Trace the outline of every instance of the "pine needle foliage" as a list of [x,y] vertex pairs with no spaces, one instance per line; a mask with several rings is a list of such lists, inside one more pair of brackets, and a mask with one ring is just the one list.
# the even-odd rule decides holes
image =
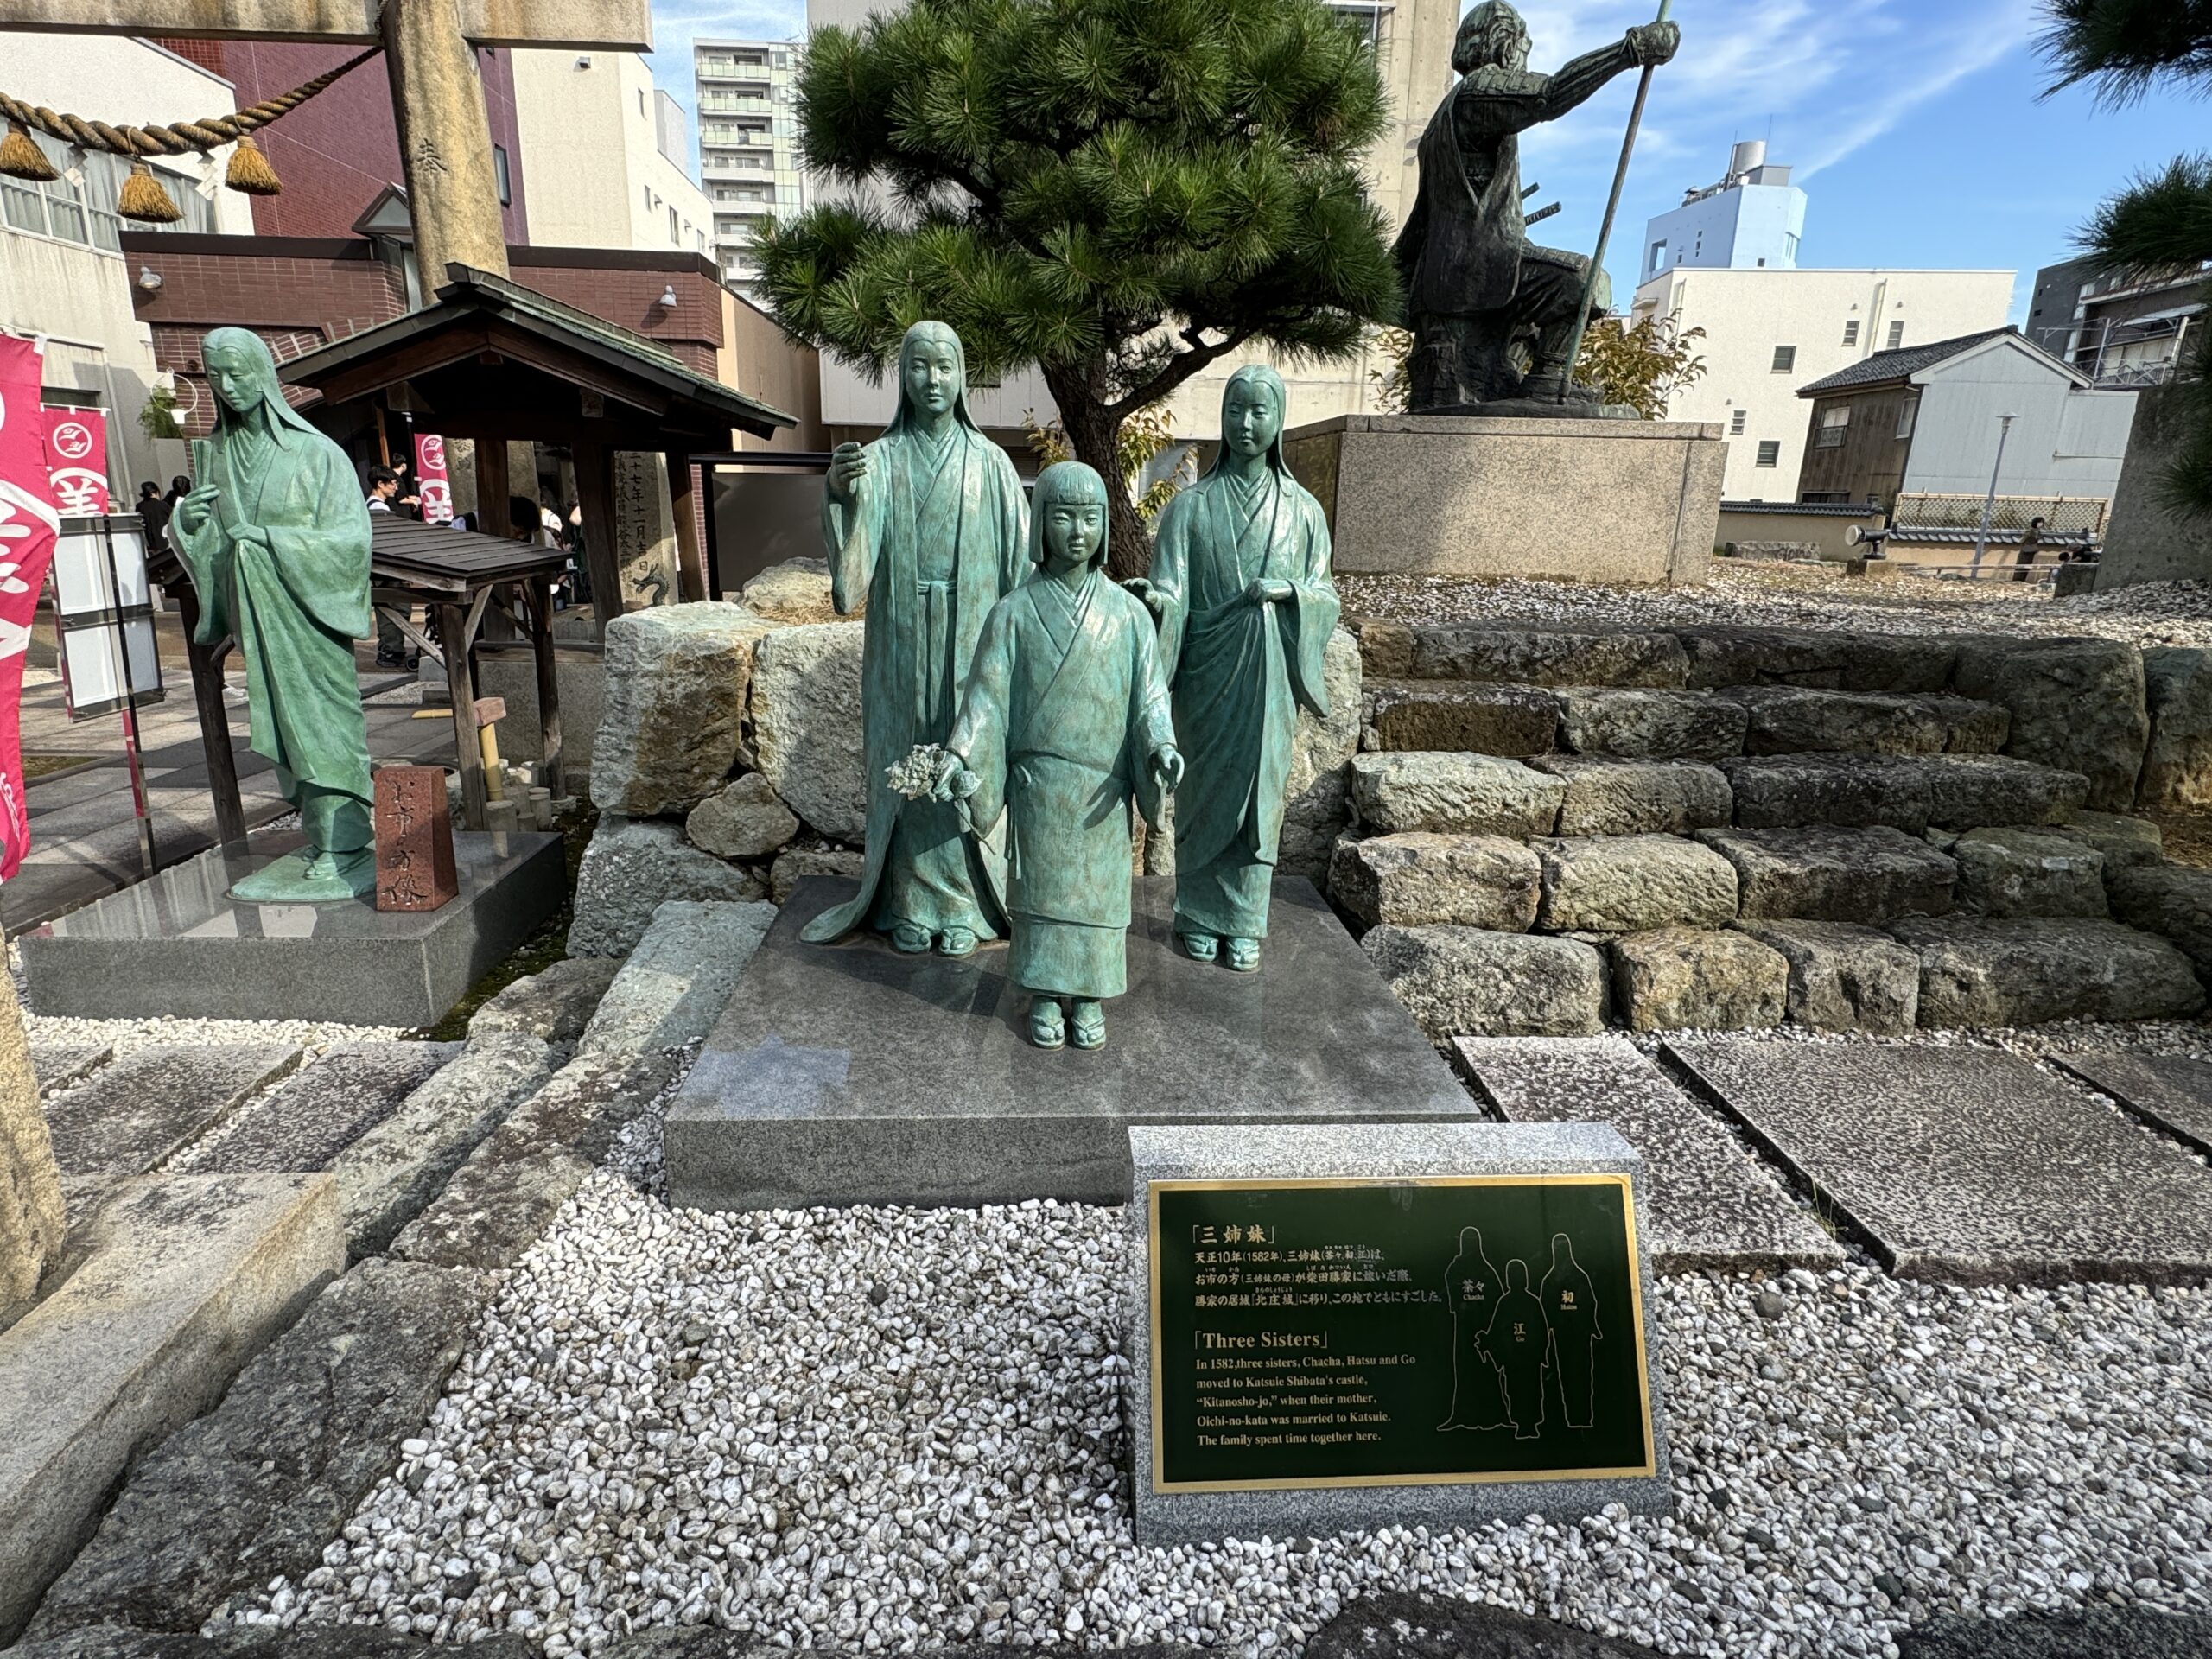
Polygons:
[[2175,80],[2212,93],[2212,0],[2045,0],[2050,26],[2039,41],[2040,50],[2057,73],[2044,97],[2082,83],[2092,83],[2100,103],[2115,109],[2138,101],[2156,84]]
[[[1296,364],[1356,354],[1370,322],[1395,315],[1399,292],[1384,225],[1363,186],[1360,163],[1389,112],[1370,49],[1349,22],[1315,0],[915,0],[904,10],[814,35],[798,85],[799,127],[805,162],[853,188],[851,196],[769,226],[756,244],[767,302],[785,330],[876,376],[894,362],[900,336],[913,321],[937,317],[960,332],[973,373],[986,379],[1033,363],[1043,372],[1076,455],[1116,479],[1121,425],[1228,353],[1258,346]],[[1135,505],[1116,492],[1111,553],[1117,575],[1141,566],[1147,552]]]

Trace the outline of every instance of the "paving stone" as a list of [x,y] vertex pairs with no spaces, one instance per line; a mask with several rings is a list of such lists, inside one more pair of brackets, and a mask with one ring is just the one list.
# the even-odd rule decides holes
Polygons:
[[1719,926],[1734,919],[1738,912],[1737,875],[1726,860],[1696,842],[1668,835],[1540,839],[1530,844],[1542,865],[1542,888],[1536,924],[1547,931],[1624,932],[1675,925]]
[[1802,754],[1729,760],[1719,763],[1732,787],[1736,825],[1745,829],[1776,829],[1823,825],[1841,828],[1892,827],[1916,834],[1929,823],[1929,778],[1923,762],[1911,759],[1844,754]]
[[1645,1032],[1675,1029],[1726,1030],[1765,1028],[1781,1025],[1786,1010],[1789,969],[1787,960],[1777,951],[1738,931],[1670,927],[1630,934],[1609,944],[1615,1007],[1630,1029]]
[[1648,1210],[1638,1223],[1656,1272],[1673,1273],[1707,1269],[1772,1272],[1799,1265],[1824,1269],[1842,1264],[1846,1253],[1777,1182],[1710,1109],[1688,1097],[1645,1056],[1621,1038],[1462,1038],[1452,1042],[1453,1060],[1488,1103],[1511,1122],[1568,1121],[1611,1123],[1643,1155],[1647,1173]]
[[1603,1027],[1606,994],[1605,960],[1595,946],[1579,941],[1452,926],[1385,927],[1371,929],[1361,943],[1399,1001],[1434,1042],[1458,1035],[1593,1035]]
[[134,1178],[71,1236],[66,1278],[0,1338],[0,1641],[17,1634],[41,1594],[94,1530],[110,1493],[130,1465],[219,1399],[241,1366],[345,1263],[345,1245],[333,1179],[324,1174]]
[[1942,915],[1950,912],[1956,868],[1951,859],[1918,838],[1891,828],[1840,829],[1819,826],[1789,830],[1708,830],[1696,838],[1731,862],[1738,875],[1740,913],[1745,918],[1788,918],[1878,924],[1911,914]]
[[1887,931],[1921,956],[1920,1024],[1924,1027],[2033,1025],[2063,1020],[2126,1020],[2194,1017],[2206,1002],[2188,958],[2168,940],[2110,921],[2056,918],[2014,919],[1955,917],[1900,921]]
[[401,1440],[418,1431],[442,1394],[492,1283],[475,1271],[370,1259],[326,1287],[296,1323],[244,1369],[214,1411],[176,1432],[134,1471],[95,1536],[50,1590],[27,1635],[32,1642],[81,1625],[110,1622],[161,1630],[194,1632],[236,1592],[258,1589],[280,1573],[296,1582],[315,1567],[371,1489],[399,1463]]
[[335,1045],[283,1085],[260,1098],[174,1162],[179,1173],[233,1173],[327,1170],[339,1154],[369,1129],[389,1118],[413,1092],[462,1051],[462,1044],[399,1041]]
[[577,1046],[577,1053],[628,1056],[677,1047],[701,1040],[718,1020],[739,979],[778,914],[772,904],[671,903],[662,906],[598,1006]]
[[30,1060],[41,1094],[56,1094],[84,1079],[113,1057],[113,1046],[105,1042],[49,1043],[30,1045]]
[[2212,1650],[2212,1615],[2171,1613],[2157,1608],[2096,1607],[2082,1613],[2054,1614],[2023,1613],[1995,1618],[1948,1615],[1896,1637],[1898,1659],[2200,1659]]
[[1741,931],[1782,954],[1789,965],[1786,1010],[1789,1020],[1811,1028],[1894,1036],[1910,1033],[1916,1027],[1921,965],[1917,953],[1878,929],[1840,922],[1810,920],[1746,920],[1737,925]]
[[1384,636],[1369,624],[1360,638],[1368,672],[1380,677],[1484,681],[1556,687],[1583,686],[1680,688],[1685,680],[1688,659],[1679,640],[1669,633],[1604,632],[1447,623],[1397,625],[1402,633]]
[[1503,835],[1523,839],[1550,833],[1567,787],[1561,780],[1512,760],[1471,753],[1414,752],[1356,755],[1351,762],[1351,795],[1357,820],[1365,832],[1378,834],[1424,831],[1444,834]]
[[2120,920],[2171,940],[2190,958],[2201,978],[2212,984],[2212,870],[2161,863],[2107,870],[2107,892],[2113,915]]
[[1702,762],[1637,760],[1614,757],[1548,755],[1532,758],[1531,766],[1560,778],[1567,785],[1554,832],[1563,836],[1658,833],[1684,835],[1706,827],[1728,824],[1732,817],[1732,798],[1726,777],[1718,768]]
[[2076,840],[2103,853],[2107,874],[2121,868],[2164,861],[2163,836],[2158,823],[2145,818],[2077,810],[2062,822],[2047,825],[2048,832]]
[[[442,1650],[425,1637],[401,1634],[381,1626],[304,1621],[287,1628],[215,1624],[211,1633],[148,1630],[118,1624],[79,1627],[8,1650],[8,1659],[437,1659]],[[499,1634],[471,1641],[472,1659],[535,1659],[539,1651],[524,1636]],[[689,1627],[666,1634],[699,1642],[702,1632]]]
[[2212,651],[2187,647],[2147,649],[2143,655],[2151,731],[2138,785],[2137,805],[2142,810],[2212,807]]
[[471,1039],[502,1032],[525,1034],[544,1043],[565,1046],[576,1043],[623,964],[620,957],[565,957],[533,974],[512,982],[477,1010],[467,1027]]
[[1364,688],[1362,747],[1372,752],[1449,751],[1518,757],[1547,752],[1555,747],[1560,703],[1556,693],[1537,687],[1453,681],[1369,681]]
[[1956,838],[1949,850],[1958,867],[1957,908],[1961,913],[2001,917],[2105,917],[2108,913],[2103,880],[2103,855],[2079,840],[2042,830],[2012,828],[1975,829]]
[[158,1045],[130,1051],[87,1083],[54,1101],[47,1115],[55,1157],[68,1190],[87,1179],[127,1177],[150,1170],[217,1125],[261,1088],[293,1071],[302,1055],[295,1046],[258,1045]]
[[2117,1098],[2133,1113],[2207,1154],[2212,1156],[2212,1061],[2177,1055],[2142,1055],[2123,1052],[2056,1054],[2056,1063],[2097,1089]]
[[567,950],[571,956],[623,956],[634,947],[659,905],[671,900],[749,901],[764,896],[766,884],[755,872],[727,862],[689,844],[677,824],[652,821],[632,821],[610,817],[601,819],[580,865]]
[[1715,695],[1743,704],[1749,716],[1744,751],[1756,754],[1837,752],[1898,754],[1930,754],[1948,752],[1993,753],[2003,747],[2009,727],[2009,713],[2003,705],[1949,696],[1842,691],[1779,685],[1727,687]]
[[1748,716],[1740,704],[1700,691],[1584,688],[1560,692],[1560,747],[1581,754],[1609,754],[1635,759],[1713,760],[1742,753]]
[[1808,1187],[1864,1236],[1885,1268],[1904,1276],[1968,1283],[2201,1281],[2212,1276],[2212,1170],[2016,1055],[1983,1049],[1848,1045],[1737,1044],[1674,1040],[1668,1051]]
[[1948,690],[1957,652],[1957,640],[1942,636],[1764,629],[1717,625],[1676,629],[1690,660],[1687,683],[1693,687],[1722,687],[1744,684],[1794,685],[1853,691],[1931,693]]
[[1322,1627],[1304,1649],[1304,1659],[1658,1659],[1658,1650],[1623,1637],[1605,1636],[1569,1624],[1525,1615],[1478,1601],[1388,1591],[1359,1598]]
[[[2088,780],[2086,804],[2099,810],[2122,812],[2133,807],[2150,734],[2144,662],[2136,647],[2110,639],[1978,638],[1961,642],[1953,677],[1955,690],[1967,696],[2005,704],[2012,713],[2007,753],[2018,759],[2082,774]],[[1969,819],[1937,819],[1963,824]]]
[[1365,925],[1454,925],[1516,932],[1528,931],[1535,919],[1541,877],[1538,858],[1524,843],[1506,837],[1411,833],[1357,840],[1348,836],[1339,842],[1332,865],[1329,892],[1337,905]]
[[1929,786],[1929,823],[1956,828],[2044,824],[2061,821],[2082,806],[2089,782],[2081,774],[2006,756],[1955,754],[1927,758],[1916,763],[1924,769]]

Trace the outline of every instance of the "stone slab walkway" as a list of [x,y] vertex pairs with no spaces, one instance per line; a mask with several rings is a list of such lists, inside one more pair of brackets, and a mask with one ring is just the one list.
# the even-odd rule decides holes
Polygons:
[[105,1042],[31,1044],[30,1052],[33,1068],[42,1094],[55,1094],[82,1080],[112,1057],[112,1045]]
[[262,1097],[180,1160],[176,1168],[189,1173],[223,1173],[327,1170],[340,1152],[392,1115],[412,1093],[461,1050],[461,1043],[397,1042],[347,1043],[333,1047],[282,1087]]
[[2139,1127],[2022,1058],[1990,1050],[1677,1041],[1667,1052],[1786,1167],[1863,1237],[1885,1269],[1902,1276],[1970,1283],[2103,1281],[2201,1282],[2212,1278],[2212,1175],[2180,1147]]
[[48,1110],[48,1126],[66,1194],[72,1198],[99,1184],[149,1171],[218,1124],[256,1091],[290,1071],[300,1061],[301,1049],[281,1043],[207,1046],[156,1045],[127,1053],[85,1084],[56,1099]]
[[2107,1053],[2054,1057],[2060,1065],[2094,1087],[2120,1100],[2126,1108],[2152,1124],[2209,1155],[2212,1155],[2212,1062],[2184,1057]]
[[1823,1269],[1843,1263],[1847,1254],[1755,1160],[1710,1109],[1690,1099],[1629,1042],[1610,1038],[1459,1038],[1452,1058],[1480,1096],[1511,1122],[1568,1121],[1612,1123],[1644,1158],[1648,1176],[1644,1237],[1655,1272],[1668,1273],[1711,1268],[1770,1271],[1802,1265]]

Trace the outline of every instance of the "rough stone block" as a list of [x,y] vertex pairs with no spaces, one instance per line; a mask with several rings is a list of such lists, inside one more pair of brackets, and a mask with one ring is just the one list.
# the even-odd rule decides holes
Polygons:
[[1783,954],[1738,931],[1668,927],[1616,938],[1609,946],[1615,1005],[1630,1029],[1643,1032],[1684,1028],[1725,1030],[1767,1028],[1782,1024],[1786,1007],[1789,966]]
[[1929,791],[1929,823],[1954,827],[2048,823],[2063,818],[2082,805],[2088,789],[2088,780],[2078,772],[2058,770],[2037,763],[1997,755],[1952,754],[1923,760]]
[[107,1179],[144,1173],[198,1139],[263,1088],[293,1071],[302,1057],[299,1048],[282,1044],[199,1045],[155,1045],[130,1052],[90,1082],[56,1100],[47,1118],[54,1155],[67,1188],[89,1179]]
[[1547,839],[1532,843],[1543,868],[1538,925],[1549,931],[1627,932],[1677,925],[1715,927],[1733,920],[1738,912],[1736,872],[1726,859],[1695,842],[1665,835]]
[[2119,1020],[2190,1018],[2203,1009],[2206,1000],[2187,957],[2167,940],[2108,920],[1955,918],[1905,920],[1891,925],[1890,932],[1921,957],[1920,1024],[1924,1027],[2033,1025],[2063,1020]]
[[1330,893],[1341,907],[1367,925],[1456,925],[1506,931],[1526,931],[1536,915],[1540,876],[1538,860],[1524,843],[1502,836],[1440,835],[1414,832],[1360,840],[1344,838],[1337,847],[1330,877]]
[[2123,922],[2171,940],[2190,958],[2201,979],[2212,985],[2212,870],[2164,864],[2106,869],[2106,887],[2113,913]]
[[1878,925],[1910,914],[1943,915],[1951,911],[1956,867],[1951,859],[1916,837],[1890,828],[1840,829],[1818,826],[1789,830],[1719,830],[1701,831],[1697,839],[1730,861],[1738,878],[1741,915],[1747,919],[1775,917]]
[[1713,760],[1742,753],[1748,715],[1741,704],[1695,691],[1585,688],[1561,692],[1560,746],[1580,754],[1608,754],[1636,759]]
[[67,1224],[60,1180],[11,976],[0,992],[0,1331],[4,1331],[13,1314],[35,1294],[45,1269],[60,1249]]
[[684,833],[692,844],[721,859],[747,859],[769,856],[790,842],[798,831],[798,820],[776,796],[766,779],[758,772],[741,775],[692,809],[685,819]]
[[683,811],[715,791],[737,759],[756,644],[770,626],[736,605],[715,601],[648,607],[608,621],[605,640],[606,693],[590,771],[592,800],[602,811],[639,818]]
[[827,559],[803,556],[788,559],[763,569],[744,583],[739,599],[746,610],[764,619],[784,624],[829,623],[836,620],[830,569]]
[[2149,819],[2075,810],[2064,821],[2047,826],[2049,834],[2063,836],[2093,848],[2104,855],[2107,874],[2121,868],[2161,862],[2164,858],[2163,836],[2159,825]]
[[1733,793],[1736,825],[1746,829],[1778,829],[1822,825],[1840,828],[1894,827],[1916,834],[1929,823],[1929,779],[1924,761],[1914,759],[1848,754],[1805,754],[1741,759],[1720,763]]
[[257,1590],[278,1574],[297,1581],[314,1568],[370,1490],[399,1463],[401,1441],[418,1430],[439,1398],[491,1285],[476,1272],[372,1259],[326,1287],[294,1325],[245,1368],[215,1410],[178,1431],[135,1470],[94,1537],[48,1592],[28,1635],[34,1643],[80,1626],[111,1623],[156,1630],[194,1632],[236,1592]]
[[1359,747],[1363,717],[1362,674],[1360,645],[1351,632],[1341,627],[1334,631],[1324,651],[1322,680],[1330,712],[1324,717],[1300,705],[1294,729],[1282,834],[1278,850],[1278,870],[1319,883],[1325,880],[1333,845],[1351,823],[1346,767]]
[[335,1184],[327,1174],[159,1177],[126,1182],[70,1243],[73,1268],[64,1281],[0,1338],[0,1642],[16,1636],[45,1590],[92,1532],[111,1491],[132,1461],[219,1400],[239,1369],[346,1261]]
[[1423,830],[1443,834],[1501,835],[1522,838],[1548,834],[1556,821],[1566,787],[1562,781],[1515,761],[1476,753],[1415,753],[1357,755],[1351,763],[1351,795],[1356,818],[1363,829],[1378,835]]
[[1957,907],[1961,913],[1999,917],[2106,917],[2102,853],[2075,839],[2041,830],[2000,827],[1975,830],[1958,837],[1950,850],[1958,868]]
[[467,1031],[472,1040],[497,1033],[518,1033],[563,1048],[575,1044],[622,965],[620,958],[568,957],[534,974],[512,982],[482,1005],[470,1019]]
[[826,836],[858,844],[866,834],[868,785],[864,752],[861,688],[863,626],[856,621],[773,628],[760,640],[755,653],[749,715],[759,768],[780,799],[811,829]]
[[1660,834],[1686,835],[1705,827],[1728,824],[1732,816],[1732,797],[1726,777],[1718,768],[1705,763],[1550,755],[1532,760],[1534,768],[1560,778],[1567,786],[1555,830],[1560,836]]
[[1595,1034],[1602,1027],[1605,1001],[1605,961],[1597,948],[1579,941],[1449,926],[1382,927],[1368,932],[1362,945],[1397,998],[1433,1041],[1460,1034],[1578,1036]]
[[2137,804],[2144,810],[2212,807],[2212,651],[2190,647],[2162,647],[2145,651],[2143,659],[2151,731],[2138,785]]
[[1741,931],[1783,956],[1789,965],[1786,1010],[1789,1021],[1817,1029],[1894,1036],[1909,1034],[1917,1024],[1920,962],[1916,953],[1879,930],[1845,923],[1802,920],[1746,921],[1738,924]]
[[567,948],[571,957],[622,956],[632,950],[660,905],[673,900],[744,902],[762,898],[766,887],[759,874],[732,865],[687,843],[681,828],[674,823],[607,817],[596,828],[579,869]]
[[788,849],[778,855],[769,871],[770,900],[779,907],[787,903],[796,885],[806,877],[817,875],[846,877],[857,880],[865,871],[865,853],[852,849],[817,847]]
[[1683,684],[1688,662],[1679,640],[1670,634],[1502,626],[1484,624],[1425,623],[1411,625],[1405,667],[1395,672],[1400,677],[1498,682],[1553,687],[1588,686],[1678,688]]
[[1835,753],[1931,754],[1950,752],[1988,753],[2002,748],[2009,724],[2009,713],[2002,705],[1948,696],[1841,691],[1782,685],[1750,685],[1728,688],[1717,694],[1745,707],[1748,721],[1745,752],[1756,754]]
[[2088,781],[2085,804],[2099,810],[2122,812],[2133,806],[2151,732],[2143,656],[2134,646],[2104,639],[1974,639],[1961,643],[1953,683],[1962,696],[2005,704],[2012,713],[2007,753],[2018,759],[2083,775]]
[[576,1049],[579,1057],[601,1053],[627,1056],[675,1048],[702,1039],[719,1018],[745,968],[776,918],[776,906],[766,903],[730,904],[676,901],[662,905],[593,1015]]
[[1792,685],[1846,690],[1905,693],[1937,692],[1947,689],[1957,652],[1957,641],[1944,637],[1747,628],[1724,625],[1677,629],[1688,657],[1688,683],[1694,688],[1752,684]]
[[1365,684],[1363,747],[1371,751],[1451,751],[1518,757],[1547,752],[1555,747],[1560,704],[1556,694],[1539,687],[1452,681],[1370,681]]

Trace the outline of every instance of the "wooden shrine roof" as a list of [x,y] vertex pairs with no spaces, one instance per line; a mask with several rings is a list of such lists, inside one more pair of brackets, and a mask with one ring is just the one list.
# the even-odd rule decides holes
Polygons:
[[427,524],[393,513],[372,513],[372,575],[378,583],[461,596],[488,583],[559,574],[570,556],[563,550],[442,524]]

